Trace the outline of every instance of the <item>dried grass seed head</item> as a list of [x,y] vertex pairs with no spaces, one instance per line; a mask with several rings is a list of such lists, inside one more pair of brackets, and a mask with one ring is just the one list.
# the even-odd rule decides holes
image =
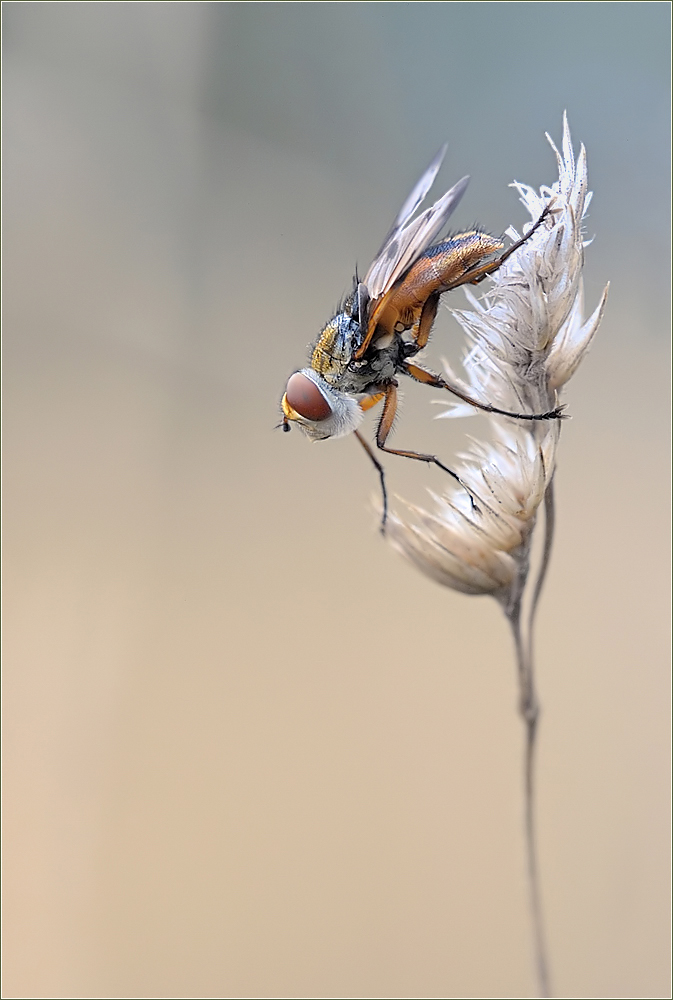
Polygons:
[[[514,184],[534,224],[548,204],[552,210],[534,235],[494,273],[488,293],[480,299],[467,292],[472,309],[453,311],[471,345],[464,362],[464,380],[446,366],[449,378],[471,396],[502,409],[536,412],[551,410],[557,405],[557,391],[569,380],[589,348],[604,311],[607,287],[594,313],[584,322],[581,272],[584,260],[582,223],[592,195],[587,191],[587,163],[583,145],[576,162],[565,115],[561,153],[549,138],[557,158],[559,177],[553,187],[542,187],[539,193],[526,184]],[[553,475],[560,428],[559,421],[527,422],[492,416],[493,444],[473,442],[457,472],[478,498],[479,510],[475,510],[464,493],[448,493],[436,499],[434,514],[404,503],[404,513],[392,512],[388,532],[389,541],[427,575],[445,585],[466,593],[494,595],[506,603],[527,569],[530,540],[538,508]],[[462,416],[475,410],[462,404],[451,407],[439,417]],[[507,234],[516,240],[520,234],[511,229]]]

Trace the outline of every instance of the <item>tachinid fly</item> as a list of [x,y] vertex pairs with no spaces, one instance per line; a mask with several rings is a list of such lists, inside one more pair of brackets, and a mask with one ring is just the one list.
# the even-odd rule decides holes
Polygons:
[[376,447],[384,452],[434,464],[460,481],[459,477],[434,455],[387,447],[395,416],[399,373],[434,388],[444,389],[481,410],[524,420],[559,419],[562,407],[543,414],[510,413],[475,400],[445,380],[411,361],[427,345],[442,294],[465,284],[477,284],[494,271],[536,231],[550,211],[549,205],[528,233],[495,258],[483,264],[484,259],[503,249],[502,243],[485,233],[474,230],[434,243],[466,189],[469,178],[464,177],[427,210],[416,213],[432,185],[446,153],[445,145],[411,191],[363,280],[354,279],[353,290],[337,314],[325,326],[312,349],[310,366],[291,375],[282,399],[283,429],[288,432],[294,422],[314,441],[354,433],[379,472],[383,497],[382,531],[387,518],[387,496],[383,467],[358,429],[366,411],[381,401],[383,406],[376,433]]

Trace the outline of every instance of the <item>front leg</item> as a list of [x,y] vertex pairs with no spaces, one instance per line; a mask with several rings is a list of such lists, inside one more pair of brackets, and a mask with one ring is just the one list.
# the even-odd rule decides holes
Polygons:
[[438,388],[447,390],[465,402],[483,411],[522,420],[537,420],[564,419],[563,406],[558,406],[554,410],[538,414],[528,414],[506,411],[488,404],[477,401],[458,388],[447,381],[442,377],[429,372],[417,365],[409,362],[402,362],[401,370],[418,382]]
[[385,535],[388,508],[387,491],[385,479],[385,473],[383,467],[376,457],[372,449],[368,443],[358,430],[354,431],[355,436],[366,452],[377,470],[379,475],[382,494],[382,518],[380,527],[381,533]]

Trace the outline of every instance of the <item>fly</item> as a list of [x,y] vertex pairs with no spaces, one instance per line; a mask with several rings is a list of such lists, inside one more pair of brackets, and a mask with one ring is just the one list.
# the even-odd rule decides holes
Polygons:
[[545,413],[532,414],[509,412],[475,400],[442,377],[428,371],[411,360],[427,345],[442,295],[465,284],[478,284],[502,265],[537,230],[551,210],[549,204],[528,233],[486,264],[484,259],[503,249],[503,244],[486,233],[474,230],[434,243],[466,189],[470,177],[464,177],[423,213],[416,214],[432,185],[448,149],[445,144],[420,179],[405,202],[362,282],[355,276],[352,292],[324,328],[312,348],[310,366],[291,375],[282,399],[282,427],[286,431],[296,422],[312,441],[354,433],[379,473],[383,498],[382,532],[387,520],[387,494],[384,471],[373,450],[358,429],[365,412],[382,401],[383,406],[376,433],[376,446],[380,451],[436,465],[469,490],[455,472],[433,455],[387,446],[398,404],[398,375],[403,374],[421,383],[451,392],[460,399],[484,411],[524,420],[560,419],[562,406]]

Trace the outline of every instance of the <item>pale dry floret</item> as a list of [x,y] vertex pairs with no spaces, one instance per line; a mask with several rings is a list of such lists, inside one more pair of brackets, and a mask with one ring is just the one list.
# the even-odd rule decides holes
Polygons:
[[[573,374],[586,353],[602,317],[608,288],[590,319],[583,321],[581,272],[584,260],[582,221],[590,202],[584,146],[575,162],[565,115],[561,154],[549,139],[558,161],[559,179],[551,188],[542,187],[539,193],[527,185],[514,184],[534,224],[548,204],[552,210],[535,234],[493,274],[491,289],[480,299],[467,292],[472,309],[453,312],[472,345],[464,362],[464,380],[446,366],[450,379],[472,397],[499,408],[527,412],[546,412],[558,405],[557,392]],[[557,420],[527,422],[491,417],[493,444],[473,443],[457,472],[476,498],[476,508],[466,494],[450,493],[435,499],[434,514],[406,504],[389,516],[388,539],[425,574],[443,584],[469,594],[491,594],[506,604],[512,587],[519,586],[527,568],[530,540],[537,512],[553,476],[560,426]],[[473,408],[459,403],[440,415],[452,417],[478,412]],[[516,240],[520,234],[510,229],[507,235]]]

